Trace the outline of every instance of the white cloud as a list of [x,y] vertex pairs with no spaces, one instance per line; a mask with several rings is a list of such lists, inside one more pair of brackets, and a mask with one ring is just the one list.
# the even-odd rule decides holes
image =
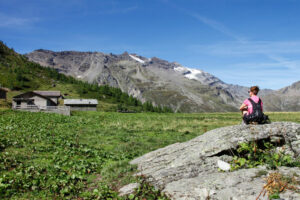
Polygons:
[[19,17],[11,16],[1,13],[0,14],[0,27],[14,27],[12,28],[28,26],[37,21],[38,21],[38,18],[23,18]]
[[224,65],[221,69],[215,69],[213,74],[220,78],[224,81],[228,83],[237,83],[240,85],[248,86],[253,85],[258,85],[263,88],[275,89],[279,89],[289,85],[299,80],[300,68],[296,69],[291,69],[283,67],[282,68],[280,64],[272,62],[268,63],[268,62],[259,63],[255,62],[250,62],[246,63],[237,63],[233,65],[228,64]]
[[224,34],[236,40],[241,42],[245,41],[245,38],[242,37],[236,33],[231,30],[227,27],[221,23],[217,21],[206,17],[202,15],[191,10],[186,9],[175,4],[168,0],[161,0],[163,3],[168,4],[168,5],[189,16],[210,27],[215,30]]
[[221,56],[229,58],[238,58],[246,60],[242,63],[232,63],[231,66],[238,66],[246,69],[250,69],[255,68],[261,70],[281,70],[281,73],[291,73],[287,70],[292,70],[300,68],[300,60],[292,57],[294,55],[298,55],[300,52],[300,41],[262,41],[242,42],[244,43],[233,41],[235,42],[226,42],[218,43],[210,45],[192,45],[188,48],[192,51],[203,54],[208,54],[214,56]]
[[243,38],[222,24],[212,19],[207,18],[196,13],[190,12],[188,12],[188,14],[196,19],[202,23],[203,23],[216,30],[240,42],[242,42],[246,41],[245,38]]
[[[263,72],[263,74],[268,74],[268,76],[262,75],[262,81],[264,77],[269,83],[271,79],[281,81],[286,83],[285,74],[290,73],[294,74],[293,79],[300,79],[294,77],[299,76],[300,69],[298,70],[300,64],[299,60],[292,59],[291,54],[300,54],[300,41],[251,41],[233,31],[222,23],[204,16],[191,10],[186,9],[173,4],[170,1],[166,0],[163,2],[166,3],[185,14],[192,17],[202,23],[213,29],[230,37],[235,41],[221,42],[209,45],[192,45],[188,46],[188,49],[196,53],[204,55],[205,54],[210,54],[214,56],[226,56],[227,58],[235,58],[239,56],[240,59],[244,57],[245,63],[230,63],[229,65],[233,66],[234,65],[236,69],[243,69],[240,74],[235,71],[228,73],[230,68],[223,67],[220,78],[227,76],[227,77],[238,78],[240,82],[249,76],[242,77],[244,72],[253,68],[260,69],[257,71]],[[247,62],[250,57],[260,58],[260,62]],[[278,81],[277,86],[273,86],[272,88],[276,88],[280,85]],[[254,76],[253,76],[250,78],[259,78]],[[275,79],[279,77],[280,75],[281,79]],[[271,73],[267,73],[271,70]]]
[[278,61],[277,57],[273,56],[273,54],[300,54],[300,41],[246,41],[242,42],[236,41],[230,41],[228,42],[222,42],[209,45],[190,45],[189,48],[195,50],[199,52],[212,54],[217,55],[227,55],[238,56],[258,54],[262,54],[267,55],[271,58],[274,58],[275,61]]

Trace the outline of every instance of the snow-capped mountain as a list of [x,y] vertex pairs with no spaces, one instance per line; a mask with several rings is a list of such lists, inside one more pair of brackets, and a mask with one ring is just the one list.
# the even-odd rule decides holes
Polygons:
[[[125,53],[118,55],[110,54],[106,54],[99,52],[81,52],[71,51],[55,52],[47,50],[37,50],[26,55],[29,59],[42,65],[55,68],[60,72],[90,82],[96,82],[100,84],[108,84],[111,86],[120,88],[123,91],[138,98],[143,101],[150,101],[158,105],[167,105],[172,107],[175,111],[190,112],[215,111],[237,111],[239,106],[244,99],[248,97],[248,88],[242,86],[227,84],[216,77],[204,71],[183,66],[175,62],[170,62],[155,57],[151,58],[147,58],[134,54]],[[270,90],[262,90],[261,95],[266,96],[274,91]],[[269,109],[270,111],[274,106],[270,104]],[[266,103],[266,108],[268,108],[268,103]]]

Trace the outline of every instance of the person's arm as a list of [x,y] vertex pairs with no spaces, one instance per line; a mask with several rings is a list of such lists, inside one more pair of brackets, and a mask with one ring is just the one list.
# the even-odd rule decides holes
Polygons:
[[246,109],[247,109],[247,105],[246,105],[243,103],[240,107],[241,112],[242,111]]

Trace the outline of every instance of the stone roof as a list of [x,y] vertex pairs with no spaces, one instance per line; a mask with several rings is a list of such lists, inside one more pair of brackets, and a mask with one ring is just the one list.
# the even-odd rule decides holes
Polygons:
[[99,102],[95,99],[65,99],[64,102],[65,105],[97,105],[98,103]]
[[60,97],[61,96],[61,92],[59,91],[34,91],[34,93],[41,94],[39,95],[50,97],[50,96],[53,97]]

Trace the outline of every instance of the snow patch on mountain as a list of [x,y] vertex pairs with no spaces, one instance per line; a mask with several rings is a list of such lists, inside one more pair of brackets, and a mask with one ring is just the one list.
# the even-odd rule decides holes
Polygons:
[[195,69],[187,68],[190,72],[190,73],[185,75],[185,77],[188,77],[186,78],[198,80],[200,79],[196,76],[201,74],[204,73],[200,70]]
[[186,72],[187,70],[187,68],[183,67],[175,67],[174,70],[178,72]]
[[191,79],[198,80],[200,79],[196,76],[201,74],[204,72],[202,71],[197,69],[193,69],[184,67],[175,67],[174,70],[183,74],[186,78]]
[[129,54],[130,57],[135,60],[143,64],[146,62],[137,57]]

